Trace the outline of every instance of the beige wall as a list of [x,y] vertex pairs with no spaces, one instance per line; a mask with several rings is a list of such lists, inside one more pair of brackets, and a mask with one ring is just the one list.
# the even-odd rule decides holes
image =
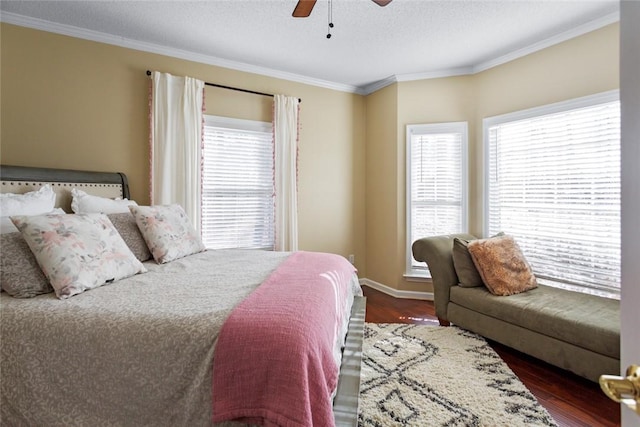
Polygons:
[[594,94],[619,88],[619,47],[620,29],[617,23],[603,28],[486,71],[475,76],[475,85],[477,96],[475,122],[477,131],[474,140],[469,143],[476,148],[476,154],[474,158],[478,178],[472,191],[472,205],[477,207],[472,211],[470,227],[472,233],[481,234],[482,228],[481,195],[482,151],[482,120],[488,117]]
[[[355,254],[360,276],[400,290],[432,291],[429,282],[407,282],[403,277],[405,266],[405,128],[407,124],[464,121],[469,122],[470,156],[470,231],[480,235],[482,216],[482,118],[618,88],[619,28],[617,23],[475,75],[396,83],[366,97],[268,77],[2,24],[1,31],[1,105],[0,162],[10,164],[125,172],[130,178],[133,199],[147,203],[148,162],[147,153],[148,79],[144,72],[150,69],[271,93],[284,93],[302,98],[299,162],[300,249],[327,251],[345,255]],[[206,88],[207,113],[247,119],[271,120],[271,99],[214,88]]]
[[398,164],[393,160],[397,158],[397,133],[396,128],[398,107],[397,102],[397,85],[391,85],[367,96],[366,127],[366,241],[367,278],[374,278],[377,282],[390,285],[394,283],[396,270],[395,265],[399,250],[396,226],[398,221],[397,190]]
[[[0,163],[17,165],[124,172],[129,178],[133,199],[148,204],[148,78],[144,72],[148,69],[195,77],[217,83],[270,93],[282,93],[302,98],[299,158],[299,232],[301,249],[332,252],[344,255],[354,254],[362,276],[365,272],[364,176],[365,103],[362,96],[183,60],[10,25],[1,24],[1,106]],[[208,87],[205,94],[207,114],[267,121],[271,119],[271,98]]]
[[[442,78],[398,83],[381,91],[368,96],[366,100],[367,114],[366,124],[367,130],[367,244],[368,279],[399,290],[433,292],[430,282],[411,282],[404,279],[406,238],[405,155],[405,129],[407,124],[467,121],[469,125],[469,163],[470,231],[478,235],[482,234],[482,120],[487,117],[619,88],[619,24],[614,24],[471,76]],[[383,180],[387,185],[378,196],[378,189]],[[385,120],[383,129],[375,120]],[[375,175],[384,173],[384,178]]]

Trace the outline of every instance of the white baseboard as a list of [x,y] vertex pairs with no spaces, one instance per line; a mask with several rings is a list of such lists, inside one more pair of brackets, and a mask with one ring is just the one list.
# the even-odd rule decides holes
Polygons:
[[399,290],[374,281],[369,279],[364,278],[359,280],[360,284],[374,289],[389,295],[396,298],[411,299],[426,300],[433,301],[434,297],[432,292],[411,291]]

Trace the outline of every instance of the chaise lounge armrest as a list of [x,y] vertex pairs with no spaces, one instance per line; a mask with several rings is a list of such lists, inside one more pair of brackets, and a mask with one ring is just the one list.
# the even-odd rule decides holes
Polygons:
[[452,253],[453,249],[453,241],[455,237],[467,240],[477,239],[471,234],[460,233],[458,234],[452,234],[428,237],[416,240],[412,246],[412,252],[415,260],[426,263],[430,271],[434,290],[434,302],[437,316],[441,324],[448,325],[447,312],[447,306],[449,302],[451,287],[457,285],[459,281],[453,263]]

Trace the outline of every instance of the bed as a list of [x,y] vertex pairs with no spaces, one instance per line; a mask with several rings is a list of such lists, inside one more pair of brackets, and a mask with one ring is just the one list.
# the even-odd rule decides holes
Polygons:
[[[365,303],[355,273],[317,270],[342,263],[330,254],[303,252],[290,253],[240,250],[207,250],[160,264],[152,260],[143,262],[146,272],[91,289],[61,301],[51,292],[28,298],[15,298],[4,292],[0,293],[1,371],[2,377],[0,411],[2,425],[46,425],[193,426],[259,424],[294,425],[356,425]],[[56,207],[71,213],[70,191],[75,188],[105,198],[130,198],[125,174],[1,166],[1,193],[25,193],[49,184],[56,193]],[[310,340],[319,346],[331,335],[332,345],[306,349],[306,363],[294,363],[298,349]],[[329,300],[314,296],[317,275],[334,290]],[[334,316],[337,324],[325,328],[304,326]],[[262,402],[278,395],[287,397],[291,406],[283,409],[282,402]],[[270,287],[277,292],[278,306],[268,305]],[[252,405],[249,409],[232,399],[246,395]],[[306,306],[308,311],[302,317],[295,306]],[[325,389],[319,392],[312,385],[320,380]],[[298,384],[313,383],[303,393]],[[335,374],[322,369],[335,370],[336,381],[324,379]],[[328,401],[331,420],[324,418]],[[297,404],[298,395],[309,394]],[[247,390],[246,382],[255,389]]]

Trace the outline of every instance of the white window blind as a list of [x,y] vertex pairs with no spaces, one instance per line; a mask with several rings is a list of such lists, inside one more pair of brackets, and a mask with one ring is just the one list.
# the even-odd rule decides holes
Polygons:
[[203,241],[206,247],[216,249],[237,248],[273,249],[275,236],[274,226],[273,146],[271,124],[267,123],[206,116],[204,132],[202,221]]
[[619,294],[620,275],[620,105],[615,92],[533,110],[485,120],[485,134],[488,141],[487,208],[485,230],[490,235],[503,231],[514,236],[522,248],[536,275],[542,283],[608,296]]
[[467,231],[467,126],[466,122],[414,125],[407,125],[407,225],[407,275],[419,275],[426,273],[426,265],[414,259],[411,252],[411,246],[414,241],[422,237]]

